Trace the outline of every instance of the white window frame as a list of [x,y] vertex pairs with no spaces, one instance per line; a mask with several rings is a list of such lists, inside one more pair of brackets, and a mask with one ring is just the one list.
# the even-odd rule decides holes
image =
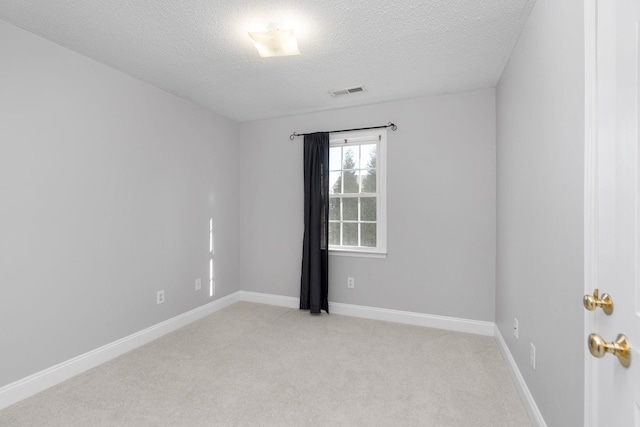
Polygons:
[[330,146],[360,145],[366,143],[371,143],[375,142],[377,145],[376,164],[376,179],[377,177],[376,190],[377,207],[376,216],[376,247],[364,247],[342,246],[329,245],[329,251],[330,255],[382,258],[386,257],[387,251],[387,230],[386,185],[386,173],[387,153],[386,149],[387,135],[387,128],[338,133],[330,135]]

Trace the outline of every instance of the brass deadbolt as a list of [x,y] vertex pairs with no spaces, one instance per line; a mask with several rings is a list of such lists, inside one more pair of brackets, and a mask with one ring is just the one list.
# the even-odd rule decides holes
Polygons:
[[611,315],[613,311],[613,301],[609,294],[605,293],[599,299],[599,290],[595,288],[593,295],[585,295],[583,299],[583,304],[586,309],[590,311],[594,311],[597,307],[601,307],[604,313],[608,315]]

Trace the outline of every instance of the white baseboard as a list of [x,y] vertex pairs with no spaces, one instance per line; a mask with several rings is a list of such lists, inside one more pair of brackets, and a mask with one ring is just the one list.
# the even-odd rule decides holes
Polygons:
[[[329,312],[335,314],[414,325],[469,333],[488,336],[494,336],[494,322],[480,321],[410,312],[341,303],[329,302]],[[299,308],[299,298],[243,291],[239,291],[239,300],[293,308]]]
[[299,308],[299,298],[277,295],[244,291],[237,292],[239,300],[249,302],[265,304],[284,307],[291,308]]
[[190,323],[239,301],[237,292],[190,311],[93,350],[7,385],[0,388],[0,410],[6,407],[77,375],[156,339],[166,334],[174,331]]
[[518,391],[520,395],[530,419],[537,427],[547,427],[547,425],[529,390],[523,377],[498,327],[495,325],[495,337],[499,348],[510,370]]
[[370,319],[387,321],[406,324],[469,333],[488,336],[493,336],[494,326],[492,322],[481,321],[419,313],[387,309],[347,304],[330,302],[329,307],[330,313]]

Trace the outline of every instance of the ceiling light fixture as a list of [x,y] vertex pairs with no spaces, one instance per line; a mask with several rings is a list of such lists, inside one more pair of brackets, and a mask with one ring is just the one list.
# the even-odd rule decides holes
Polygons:
[[277,24],[270,24],[265,32],[249,32],[249,36],[251,37],[258,52],[261,57],[286,56],[300,54],[294,34],[293,29],[280,29]]

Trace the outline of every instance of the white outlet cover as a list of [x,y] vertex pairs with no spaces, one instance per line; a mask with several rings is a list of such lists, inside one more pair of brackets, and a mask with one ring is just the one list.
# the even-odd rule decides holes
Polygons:
[[201,290],[201,279],[199,278],[195,280],[195,289],[196,291]]
[[518,321],[515,317],[514,320],[514,328],[513,326],[514,334],[515,338],[519,339],[519,326]]
[[532,344],[534,343],[530,343],[530,363],[534,371],[535,369],[536,371],[536,350],[534,345]]
[[160,304],[164,302],[165,298],[164,294],[164,290],[162,290],[157,292],[157,304]]

